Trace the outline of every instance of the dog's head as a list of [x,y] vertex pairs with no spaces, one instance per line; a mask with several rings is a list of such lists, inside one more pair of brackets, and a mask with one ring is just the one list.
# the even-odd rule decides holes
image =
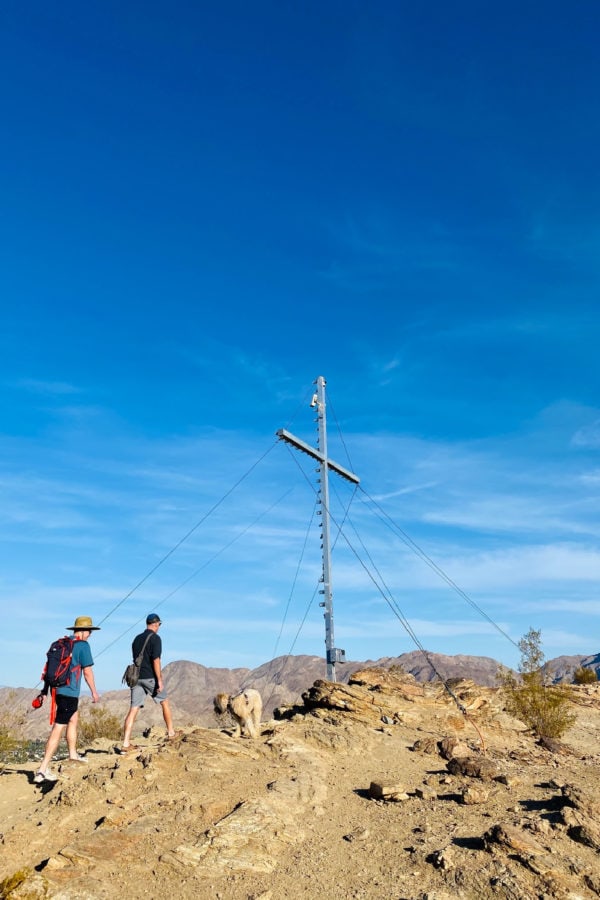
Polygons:
[[214,706],[215,713],[219,714],[223,714],[227,712],[230,696],[225,693],[218,693],[214,698],[213,702]]

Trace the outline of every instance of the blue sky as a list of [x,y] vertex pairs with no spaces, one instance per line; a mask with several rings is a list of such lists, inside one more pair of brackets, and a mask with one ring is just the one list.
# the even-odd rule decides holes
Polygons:
[[[323,654],[323,619],[314,594],[320,563],[317,526],[313,524],[314,468],[275,440],[281,426],[314,444],[313,382],[319,374],[327,379],[331,456],[358,473],[362,485],[332,559],[336,641],[351,660],[392,656],[415,648],[356,557],[367,552],[424,646],[435,652],[488,655],[514,666],[518,651],[374,516],[371,498],[516,642],[530,627],[540,628],[546,656],[598,652],[600,555],[599,254],[600,222],[597,9],[593,2],[533,4],[265,3],[154,3],[6,3],[0,13],[0,294],[3,321],[0,336],[0,603],[0,684],[35,686],[46,647],[81,613],[105,622],[93,639],[99,688],[117,687],[140,621],[156,607],[163,617],[164,663],[187,658],[208,666],[253,667],[286,652]],[[332,502],[343,508],[352,492],[337,478]],[[194,533],[137,589],[130,593],[192,528]]]

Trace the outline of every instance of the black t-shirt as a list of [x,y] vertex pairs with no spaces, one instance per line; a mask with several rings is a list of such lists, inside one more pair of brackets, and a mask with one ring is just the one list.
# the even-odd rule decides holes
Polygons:
[[162,642],[160,636],[150,629],[146,629],[143,633],[137,635],[132,644],[132,649],[133,659],[135,660],[141,651],[148,635],[151,635],[145,648],[140,670],[140,679],[156,678],[152,661],[161,657],[162,651]]

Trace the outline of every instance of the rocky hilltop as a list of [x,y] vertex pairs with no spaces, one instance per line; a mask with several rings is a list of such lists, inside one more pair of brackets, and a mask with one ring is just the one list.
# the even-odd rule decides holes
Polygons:
[[264,723],[257,740],[236,739],[230,729],[188,723],[174,741],[167,741],[161,728],[134,735],[138,750],[124,757],[105,739],[84,748],[86,763],[56,762],[59,782],[37,786],[32,783],[35,763],[7,765],[0,775],[0,897],[69,899],[162,897],[270,900],[334,896],[343,900],[404,900],[590,898],[600,897],[600,804],[598,735],[600,731],[600,685],[569,688],[576,723],[562,742],[541,745],[504,711],[499,692],[462,678],[451,681],[452,697],[440,682],[420,682],[396,669],[376,667],[354,672],[347,684],[316,680],[295,702]]
[[[276,707],[295,703],[307,687],[315,681],[326,676],[326,666],[322,657],[305,655],[279,657],[254,669],[240,668],[213,668],[189,661],[176,661],[164,667],[164,675],[177,721],[181,724],[214,725],[213,698],[217,692],[235,693],[246,686],[258,689],[263,697],[265,715],[270,716]],[[356,671],[370,667],[401,670],[413,676],[419,682],[426,683],[438,680],[436,672],[444,679],[467,678],[482,686],[496,687],[499,664],[494,658],[465,655],[424,654],[418,650],[397,656],[364,661],[352,661],[338,667],[338,681],[346,684]],[[38,692],[22,688],[0,688],[0,714],[8,709],[11,722],[18,723],[17,734],[30,739],[44,739],[48,730],[46,710],[31,710],[31,700]],[[582,665],[600,669],[600,655],[594,656],[564,656],[547,662],[550,680],[571,682],[575,669]],[[124,717],[128,707],[129,690],[103,692],[101,703],[103,708],[120,719]],[[148,726],[162,722],[160,710],[147,703],[142,719]],[[82,708],[84,715],[91,701],[83,695]]]
[[[265,715],[270,716],[276,707],[295,703],[307,686],[326,675],[326,667],[322,656],[280,656],[254,669],[211,668],[183,660],[170,663],[164,669],[165,680],[177,721],[183,724],[214,725],[213,698],[220,690],[232,695],[247,686],[258,689],[263,697]],[[444,679],[467,678],[485,687],[496,687],[499,662],[487,656],[447,656],[441,653],[429,653],[426,658],[420,650],[409,653],[359,662],[349,662],[338,667],[338,680],[344,684],[360,669],[372,667],[401,670],[413,676],[417,681],[426,683],[437,680],[436,671]],[[37,692],[23,688],[0,688],[0,714],[8,709],[12,723],[18,722],[17,735],[32,739],[44,739],[48,732],[48,721],[44,710],[31,710],[31,701]],[[582,665],[600,669],[600,655],[594,656],[562,656],[546,663],[552,681],[572,682],[574,670]],[[108,712],[120,718],[124,717],[128,707],[129,690],[103,692],[101,704]],[[142,717],[147,726],[162,722],[160,710],[147,703]],[[84,714],[90,702],[84,695],[81,700]]]
[[[214,725],[213,698],[217,692],[236,693],[244,687],[258,688],[263,698],[265,715],[270,716],[275,708],[296,702],[306,688],[316,680],[326,676],[326,666],[323,657],[303,655],[277,657],[255,669],[239,668],[213,668],[189,661],[176,661],[164,667],[164,676],[176,719],[181,724],[195,723],[208,726]],[[426,658],[419,650],[398,656],[365,661],[352,661],[338,667],[338,680],[345,684],[357,670],[375,666],[390,669],[401,669],[422,682],[436,680],[436,669],[443,678],[467,677],[482,685],[494,686],[499,664],[491,658],[471,656],[448,656],[432,653]],[[48,734],[48,723],[45,706],[40,710],[31,710],[31,701],[38,691],[23,689],[0,688],[0,713],[8,708],[12,723],[18,722],[17,735],[32,739],[43,739]],[[113,715],[123,719],[128,707],[129,690],[102,692],[101,706]],[[142,719],[150,726],[162,722],[160,710],[147,703]],[[84,689],[81,705],[84,716],[90,703]]]

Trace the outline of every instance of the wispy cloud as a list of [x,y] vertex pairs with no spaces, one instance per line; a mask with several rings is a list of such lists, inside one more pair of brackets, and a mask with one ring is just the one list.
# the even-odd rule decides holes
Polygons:
[[72,395],[81,393],[81,389],[67,382],[47,381],[32,379],[22,379],[14,383],[15,387],[36,394],[58,397],[68,395]]
[[379,289],[397,282],[402,273],[453,271],[461,269],[466,263],[466,251],[455,236],[431,228],[415,239],[414,230],[404,229],[400,230],[389,222],[373,217],[367,222],[360,222],[350,219],[330,225],[330,233],[335,255],[327,267],[321,270],[321,277],[353,292],[362,293]]
[[570,269],[580,271],[585,270],[597,276],[600,274],[598,262],[598,249],[600,245],[600,233],[593,211],[590,215],[583,208],[575,212],[569,208],[571,201],[571,187],[562,184],[551,199],[532,212],[529,239],[531,250],[544,259],[551,260],[554,265],[558,259],[568,265]]
[[600,419],[597,419],[576,431],[571,440],[572,445],[576,447],[597,449],[600,445]]

